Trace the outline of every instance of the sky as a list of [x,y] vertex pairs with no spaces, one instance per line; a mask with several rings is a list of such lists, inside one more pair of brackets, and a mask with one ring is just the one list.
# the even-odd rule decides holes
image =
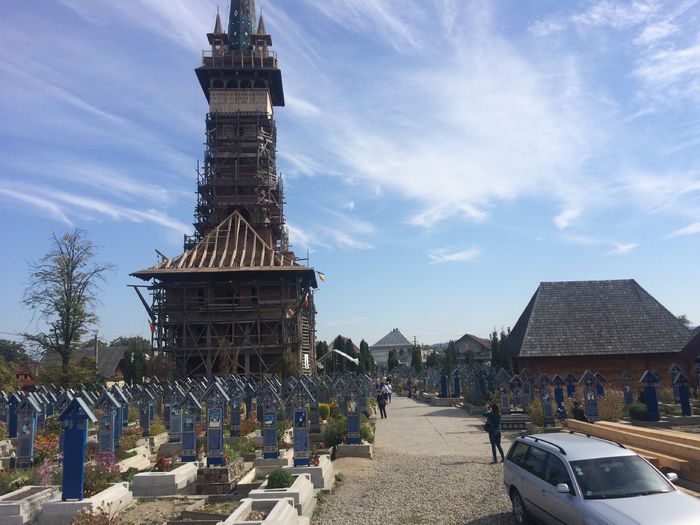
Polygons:
[[[285,182],[287,223],[294,251],[327,276],[316,294],[318,339],[332,340],[338,333],[373,344],[395,327],[410,339],[428,344],[513,326],[541,281],[634,279],[673,313],[700,325],[700,8],[699,1],[659,1],[275,0],[257,0],[282,69],[286,106],[274,109],[278,130],[278,169]],[[149,334],[147,315],[129,284],[142,284],[128,274],[157,263],[155,248],[171,257],[182,252],[183,234],[192,233],[197,163],[203,156],[205,100],[194,73],[215,21],[216,0],[9,0],[0,19],[0,215],[4,243],[0,256],[0,339],[38,329],[37,322],[21,302],[28,280],[28,264],[48,252],[51,235],[82,228],[98,248],[97,261],[115,264],[99,291],[100,338]],[[219,0],[224,21],[228,15],[228,1]]]

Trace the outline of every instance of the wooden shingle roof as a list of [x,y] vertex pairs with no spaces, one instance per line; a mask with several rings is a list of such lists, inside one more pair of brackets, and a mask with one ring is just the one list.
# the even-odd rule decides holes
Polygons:
[[294,258],[282,254],[272,248],[236,210],[191,249],[175,257],[167,259],[152,267],[132,273],[133,276],[146,280],[155,277],[171,274],[199,272],[274,270],[310,270],[297,264]]
[[579,356],[613,354],[634,354],[680,352],[691,337],[691,333],[677,318],[633,280],[611,280],[603,281],[545,282],[541,283],[505,342],[504,351],[511,357]]

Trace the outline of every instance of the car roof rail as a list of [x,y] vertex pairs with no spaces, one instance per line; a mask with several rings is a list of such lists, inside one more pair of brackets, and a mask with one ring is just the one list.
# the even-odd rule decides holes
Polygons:
[[562,455],[566,455],[566,452],[563,447],[548,440],[547,440],[537,437],[531,435],[522,436],[525,438],[529,438],[537,442],[542,442],[550,445],[558,449]]
[[568,433],[573,434],[584,435],[589,438],[593,438],[615,444],[624,449],[627,449],[627,447],[621,443],[617,441],[610,439],[604,438],[597,436],[592,435],[589,433],[582,432],[573,430],[567,430]]

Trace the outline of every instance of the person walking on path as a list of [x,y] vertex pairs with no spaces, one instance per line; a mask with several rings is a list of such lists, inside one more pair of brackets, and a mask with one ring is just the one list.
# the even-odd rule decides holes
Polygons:
[[493,459],[493,463],[497,463],[496,448],[498,449],[501,457],[501,462],[504,462],[504,453],[501,444],[501,415],[500,408],[496,403],[488,404],[486,410],[483,414],[487,419],[485,426],[485,430],[488,432],[490,441]]
[[378,389],[376,398],[380,413],[381,418],[383,419],[387,417],[386,412],[386,399],[384,395],[380,389],[379,391]]

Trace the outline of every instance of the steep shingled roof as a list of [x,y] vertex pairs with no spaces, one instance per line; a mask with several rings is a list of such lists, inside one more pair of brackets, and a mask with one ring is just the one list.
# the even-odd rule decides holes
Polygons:
[[380,347],[393,347],[412,346],[412,343],[404,337],[397,327],[390,332],[373,345],[371,348]]
[[611,280],[603,281],[542,282],[520,317],[505,343],[504,350],[510,357],[536,357],[679,352],[690,339],[691,333],[677,318],[633,280]]
[[294,258],[282,254],[270,247],[246,220],[236,210],[191,249],[177,256],[166,260],[150,268],[132,273],[135,277],[147,280],[153,277],[170,274],[200,272],[279,270],[305,271],[310,269],[296,264]]

